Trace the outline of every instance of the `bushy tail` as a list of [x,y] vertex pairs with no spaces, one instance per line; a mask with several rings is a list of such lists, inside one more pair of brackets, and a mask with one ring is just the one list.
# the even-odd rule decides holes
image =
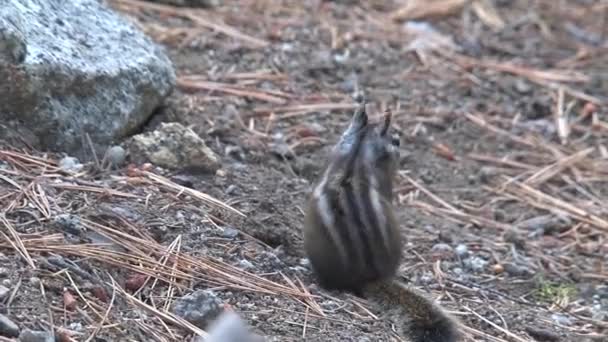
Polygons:
[[438,305],[417,291],[397,281],[392,281],[378,282],[368,286],[365,290],[364,295],[368,298],[379,303],[384,311],[389,314],[389,318],[395,322],[399,327],[403,337],[407,338],[413,342],[455,342],[461,340],[461,335],[458,329],[458,325],[457,320],[450,316]]

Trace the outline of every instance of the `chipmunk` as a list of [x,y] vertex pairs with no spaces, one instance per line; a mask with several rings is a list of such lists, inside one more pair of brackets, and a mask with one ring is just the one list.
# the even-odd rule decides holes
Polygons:
[[369,124],[364,99],[355,111],[348,127],[331,152],[328,164],[317,182],[309,199],[304,224],[304,248],[312,267],[321,286],[329,290],[343,290],[371,299],[382,306],[392,320],[400,320],[400,333],[413,342],[453,342],[460,338],[456,320],[427,298],[394,279],[402,256],[402,240],[392,204],[393,179],[398,169],[399,149],[399,139],[389,134],[392,114],[389,110],[385,112],[384,121],[377,124]]

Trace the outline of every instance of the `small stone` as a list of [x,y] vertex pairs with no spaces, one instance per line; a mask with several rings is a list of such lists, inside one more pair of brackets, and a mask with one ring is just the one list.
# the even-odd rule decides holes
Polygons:
[[1,336],[10,337],[18,337],[20,332],[19,326],[6,316],[2,314],[0,314],[0,334]]
[[472,256],[474,257],[469,258],[464,261],[464,266],[468,269],[474,272],[479,272],[483,271],[488,263],[488,261],[482,258],[477,256]]
[[518,92],[522,94],[526,94],[530,92],[532,89],[531,85],[529,83],[522,79],[517,79],[517,80],[515,83],[515,88]]
[[234,238],[238,236],[239,232],[239,231],[233,228],[229,227],[224,227],[226,228],[223,228],[222,236],[226,238]]
[[33,276],[34,277],[30,277],[29,281],[32,286],[39,287],[39,286],[41,282],[40,278]]
[[459,244],[455,249],[456,255],[461,258],[466,258],[468,255],[468,251],[469,253],[468,247],[464,244]]
[[239,190],[238,186],[231,184],[226,190],[226,194],[229,195],[233,195],[238,194]]
[[435,233],[436,231],[436,229],[434,225],[430,224],[427,224],[423,226],[423,230],[430,233]]
[[428,273],[426,273],[419,277],[419,279],[420,283],[425,284],[425,285],[433,283],[435,280],[432,274]]
[[499,174],[499,172],[495,167],[487,166],[483,166],[479,171],[479,172],[478,176],[480,180],[484,182],[488,182],[490,180],[495,176]]
[[205,290],[197,290],[197,291],[177,299],[174,304],[173,312],[177,315],[188,321],[201,329],[206,329],[210,322],[216,318],[222,312],[222,302],[213,292]]
[[78,236],[82,233],[82,228],[80,218],[76,216],[69,214],[61,214],[54,217],[53,221],[56,226],[63,231],[73,235]]
[[528,326],[527,328],[526,326],[526,332],[537,341],[552,342],[556,342],[560,341],[560,337],[559,336],[556,332],[545,329]]
[[239,262],[239,266],[243,269],[250,269],[254,266],[250,261],[243,259]]
[[503,265],[505,273],[506,272],[512,276],[524,276],[529,274],[531,272],[524,267],[511,263],[504,263]]
[[241,146],[230,145],[225,148],[224,153],[224,154],[233,158],[239,161],[243,161],[245,159],[245,155]]
[[59,161],[59,167],[65,172],[75,173],[80,171],[84,167],[79,161],[77,158],[66,156]]
[[432,254],[435,259],[448,259],[452,257],[453,253],[453,249],[450,245],[443,243],[438,243],[433,246],[431,250]]
[[10,290],[9,288],[2,285],[0,285],[0,300],[2,300],[8,296],[10,292]]
[[55,337],[52,332],[42,331],[36,331],[28,329],[22,331],[19,337],[19,342],[55,342]]
[[504,268],[503,265],[499,264],[496,264],[492,266],[493,272],[496,274],[500,274],[504,272]]
[[118,146],[113,146],[109,148],[106,152],[106,159],[111,166],[114,167],[118,167],[124,164],[124,163],[126,159],[126,152],[124,148],[120,146],[116,145]]
[[221,161],[214,151],[209,148],[204,140],[190,128],[177,123],[162,123],[157,130],[137,135],[130,140],[129,148],[131,160],[136,163],[151,162],[155,165],[171,169],[189,169],[211,174],[218,171],[221,165]]
[[6,277],[10,274],[10,270],[8,268],[4,267],[0,267],[0,277]]
[[566,326],[570,326],[572,323],[571,319],[568,317],[564,315],[556,313],[556,314],[551,315],[551,318],[558,324]]

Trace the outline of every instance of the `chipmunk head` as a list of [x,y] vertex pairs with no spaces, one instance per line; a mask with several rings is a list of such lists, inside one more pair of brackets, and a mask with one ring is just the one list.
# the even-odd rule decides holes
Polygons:
[[368,116],[365,110],[365,103],[361,103],[356,110],[349,125],[332,151],[333,163],[342,164],[346,172],[359,168],[364,168],[371,177],[377,181],[377,186],[391,190],[392,179],[398,167],[400,141],[397,135],[391,133],[391,125],[392,113],[387,109],[384,114],[384,120],[378,123],[370,124],[368,120]]

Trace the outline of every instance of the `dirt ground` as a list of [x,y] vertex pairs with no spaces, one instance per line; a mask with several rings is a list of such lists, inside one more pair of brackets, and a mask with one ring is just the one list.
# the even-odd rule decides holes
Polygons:
[[[222,159],[222,168],[216,175],[152,169],[165,180],[141,171],[143,165],[103,172],[90,163],[80,175],[64,175],[56,168],[59,156],[4,147],[0,155],[0,203],[6,215],[2,222],[11,228],[3,233],[0,277],[12,292],[0,308],[20,326],[40,330],[51,326],[81,342],[94,335],[93,341],[176,341],[193,335],[184,324],[158,318],[175,299],[198,289],[212,288],[219,298],[243,316],[256,332],[273,341],[398,341],[392,323],[382,318],[382,309],[352,295],[319,289],[303,255],[301,232],[304,201],[323,164],[326,153],[351,117],[354,91],[366,91],[371,114],[391,107],[402,139],[397,210],[406,246],[399,277],[430,295],[461,321],[467,341],[607,341],[608,328],[608,118],[608,4],[604,1],[507,0],[481,1],[451,8],[421,1],[223,1],[216,7],[195,10],[132,0],[111,0],[110,4],[133,20],[155,40],[165,45],[178,73],[178,89],[145,129],[154,129],[161,121],[176,121],[192,127]],[[65,233],[64,213],[79,218],[86,234],[76,237]],[[246,217],[204,202],[204,192],[242,212]],[[152,276],[141,291],[127,291],[137,273]],[[66,308],[66,288],[78,303],[76,309]],[[100,241],[110,241],[118,248],[94,247]],[[181,185],[201,192],[183,191]],[[30,256],[37,268],[27,265]]]

